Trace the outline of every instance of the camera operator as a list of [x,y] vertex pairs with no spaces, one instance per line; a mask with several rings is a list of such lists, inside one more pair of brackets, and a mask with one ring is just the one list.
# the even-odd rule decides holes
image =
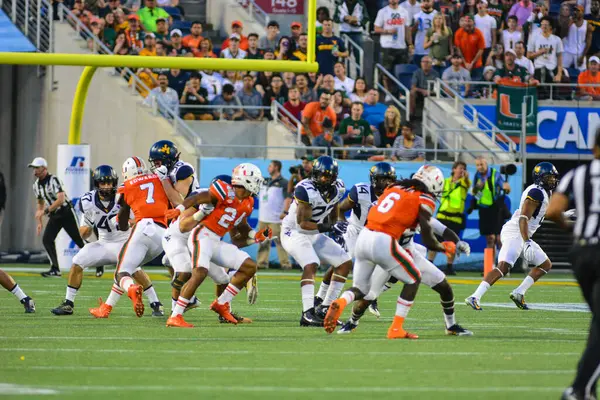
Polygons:
[[514,174],[514,165],[507,166],[499,171],[493,168],[489,168],[487,160],[482,156],[476,158],[476,167],[477,171],[473,180],[473,184],[472,193],[476,200],[476,206],[479,210],[479,225],[480,235],[486,236],[486,247],[494,249],[494,255],[496,250],[496,246],[500,247],[500,233],[503,223],[506,218],[506,207],[504,203],[504,194],[510,193],[510,185],[505,180],[502,174],[510,175]]
[[302,180],[310,177],[312,171],[313,161],[312,157],[308,156],[303,156],[305,157],[301,157],[302,163],[299,165],[293,166],[288,169],[291,175],[288,183],[287,190],[288,196],[284,203],[284,208],[282,213],[280,217],[283,219],[288,212],[290,206],[293,200],[293,195],[295,186]]

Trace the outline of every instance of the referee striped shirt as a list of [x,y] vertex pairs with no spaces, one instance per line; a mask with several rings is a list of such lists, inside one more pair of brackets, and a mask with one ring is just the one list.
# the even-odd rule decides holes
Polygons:
[[583,165],[570,171],[562,178],[556,191],[563,194],[569,198],[570,202],[574,204],[577,218],[575,223],[574,232],[574,237],[576,241],[580,240],[589,241],[596,243],[600,242],[600,160],[596,159],[589,164]]
[[[33,185],[33,189],[36,196],[38,200],[43,200],[46,207],[48,207],[54,203],[57,199],[58,193],[64,192],[64,185],[58,177],[49,174],[43,179],[37,179]],[[69,205],[70,202],[65,192],[65,202],[60,206],[63,207]]]

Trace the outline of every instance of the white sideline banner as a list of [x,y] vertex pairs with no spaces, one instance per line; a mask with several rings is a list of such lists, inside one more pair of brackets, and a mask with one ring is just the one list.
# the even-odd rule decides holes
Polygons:
[[[57,162],[57,176],[61,179],[65,186],[65,191],[72,203],[76,214],[79,218],[79,201],[82,196],[90,190],[90,145],[74,145],[60,144],[57,149],[58,153]],[[72,258],[79,250],[78,246],[74,243],[65,231],[61,230],[55,242],[58,259],[61,271],[69,271],[72,264]]]

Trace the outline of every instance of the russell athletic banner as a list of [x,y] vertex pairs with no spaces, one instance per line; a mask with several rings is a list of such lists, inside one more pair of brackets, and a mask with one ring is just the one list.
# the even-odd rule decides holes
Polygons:
[[538,110],[537,89],[535,86],[527,85],[521,83],[503,79],[499,83],[497,89],[496,112],[496,123],[497,127],[504,131],[518,144],[521,137],[523,112],[522,105],[524,101],[526,104],[526,143],[536,143],[537,133],[537,118]]

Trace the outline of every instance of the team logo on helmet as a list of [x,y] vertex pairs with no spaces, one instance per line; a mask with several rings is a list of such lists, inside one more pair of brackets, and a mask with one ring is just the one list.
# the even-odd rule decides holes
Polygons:
[[163,147],[158,150],[159,152],[167,154],[170,154],[171,150],[170,146],[169,146],[166,144],[164,144]]

